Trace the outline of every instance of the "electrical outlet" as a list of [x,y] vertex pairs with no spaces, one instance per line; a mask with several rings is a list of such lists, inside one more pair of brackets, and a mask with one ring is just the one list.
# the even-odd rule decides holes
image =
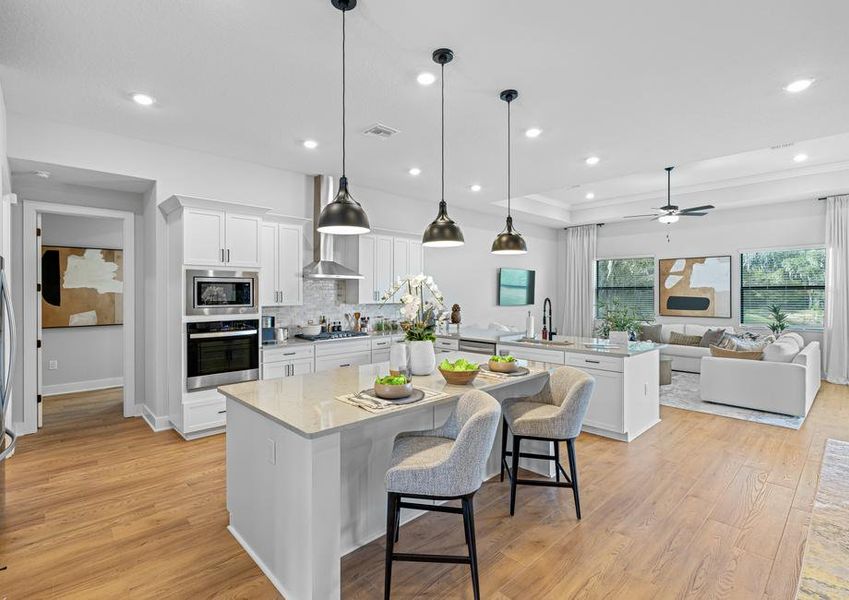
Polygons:
[[48,370],[57,370],[58,368],[58,361],[56,360],[49,360],[48,363]]

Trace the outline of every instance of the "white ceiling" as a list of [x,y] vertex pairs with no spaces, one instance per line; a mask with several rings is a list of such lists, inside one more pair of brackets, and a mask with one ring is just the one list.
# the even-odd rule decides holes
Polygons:
[[[522,2],[362,0],[349,17],[349,175],[353,188],[367,186],[425,200],[439,198],[439,86],[421,87],[414,78],[422,70],[437,71],[429,56],[436,46],[450,46],[457,54],[447,71],[448,202],[493,211],[505,196],[505,106],[497,96],[504,87],[517,87],[521,96],[514,104],[514,192],[527,219],[582,223],[604,213],[609,220],[656,203],[665,193],[664,165],[677,164],[673,186],[700,193],[799,176],[798,194],[818,194],[824,187],[810,170],[847,171],[849,133],[848,3],[843,0],[808,2],[757,0],[696,3],[653,0],[570,3],[539,0]],[[216,153],[297,171],[337,173],[339,169],[340,14],[325,0],[148,0],[139,3],[108,0],[4,0],[0,5],[0,72],[9,111]],[[402,131],[390,140],[367,139],[357,132],[378,121]],[[817,78],[810,90],[791,96],[781,86],[800,77]],[[131,91],[144,91],[158,98],[158,105],[146,110],[127,100]],[[535,141],[520,134],[531,125],[544,129]],[[300,145],[304,138],[318,139],[320,147],[309,152]],[[790,157],[803,150],[811,159],[800,167]],[[583,164],[589,154],[603,159],[595,168]],[[406,174],[411,165],[423,169],[418,179]],[[474,181],[485,186],[477,195],[467,188]]]

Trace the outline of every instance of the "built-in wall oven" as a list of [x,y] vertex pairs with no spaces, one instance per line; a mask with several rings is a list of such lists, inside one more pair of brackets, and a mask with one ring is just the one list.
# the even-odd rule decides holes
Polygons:
[[259,312],[258,299],[258,273],[252,271],[186,270],[186,314],[190,316],[201,315],[255,314]]
[[186,384],[187,391],[211,388],[222,385],[259,379],[259,321],[255,319],[246,320],[208,321],[187,323]]

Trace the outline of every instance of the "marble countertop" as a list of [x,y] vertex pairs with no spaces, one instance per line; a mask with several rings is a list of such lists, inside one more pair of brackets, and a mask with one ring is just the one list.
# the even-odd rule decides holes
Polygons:
[[385,334],[377,332],[372,332],[365,336],[360,336],[321,340],[308,340],[294,336],[290,336],[286,342],[263,342],[260,349],[273,349],[290,347],[295,346],[300,346],[339,342],[386,338],[391,339],[401,339],[404,333]]
[[648,342],[630,342],[627,346],[614,344],[604,347],[592,347],[587,345],[594,344],[607,343],[607,340],[595,338],[586,338],[570,336],[555,336],[555,341],[550,342],[541,340],[525,341],[527,340],[506,341],[500,342],[499,345],[506,346],[516,346],[546,350],[551,350],[575,353],[623,357],[633,356],[660,349],[665,345]]
[[[372,388],[375,377],[389,374],[388,362],[329,370],[305,375],[240,383],[219,387],[218,391],[230,400],[238,402],[306,438],[314,438],[355,427],[367,422],[390,418],[404,411],[451,401],[470,389],[493,390],[548,376],[549,365],[542,363],[518,361],[531,369],[531,374],[524,376],[498,379],[480,375],[470,385],[462,386],[449,385],[437,370],[426,376],[415,376],[412,381],[415,387],[446,393],[448,397],[406,405],[401,408],[376,414],[337,400],[336,397]],[[485,362],[487,355],[464,352],[453,352],[439,356],[453,361],[460,357],[477,362]]]

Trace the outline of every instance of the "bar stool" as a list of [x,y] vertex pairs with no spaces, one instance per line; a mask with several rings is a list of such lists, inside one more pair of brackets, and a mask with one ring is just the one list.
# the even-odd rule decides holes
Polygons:
[[[486,392],[474,390],[463,394],[445,424],[437,429],[400,433],[395,439],[390,466],[384,478],[388,494],[386,535],[385,599],[390,599],[392,561],[432,562],[470,564],[474,598],[480,598],[473,509],[473,496],[482,484],[484,467],[495,437],[501,410],[498,402]],[[398,539],[401,508],[462,514],[468,556],[395,553],[394,544]],[[435,500],[461,500],[462,508],[403,501],[403,498]]]
[[[501,482],[506,467],[510,481],[510,515],[514,516],[517,484],[571,488],[573,492],[577,518],[581,518],[577,469],[575,457],[574,440],[579,434],[595,384],[595,378],[582,371],[569,367],[559,367],[551,372],[549,380],[544,388],[534,396],[523,398],[509,398],[502,403],[504,421],[503,425],[501,451]],[[518,478],[519,457],[555,461],[556,481]],[[554,442],[554,455],[520,452],[521,440],[536,440]],[[570,473],[566,473],[560,462],[559,441],[566,441]],[[512,452],[506,451],[508,427],[513,436]],[[512,467],[507,464],[506,456],[512,457]],[[565,480],[561,483],[561,472]]]

